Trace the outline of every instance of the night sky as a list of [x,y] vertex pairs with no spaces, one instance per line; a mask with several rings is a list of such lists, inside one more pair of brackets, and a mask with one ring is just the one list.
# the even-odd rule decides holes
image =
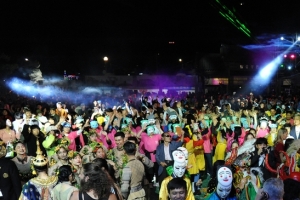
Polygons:
[[[109,60],[107,66],[116,72],[125,73],[132,71],[137,72],[141,71],[148,72],[153,68],[159,69],[161,73],[167,73],[175,67],[180,68],[179,58],[183,59],[184,66],[193,65],[196,55],[201,55],[209,53],[219,53],[221,44],[258,44],[256,37],[262,34],[296,34],[300,26],[297,8],[300,2],[296,0],[290,1],[250,0],[222,0],[227,7],[233,10],[242,22],[251,30],[253,37],[249,38],[222,17],[214,6],[216,0],[180,1],[100,1],[1,1],[0,8],[1,31],[0,36],[0,53],[10,56],[10,62],[20,64],[22,59],[26,57],[40,61],[42,73],[63,73],[64,68],[69,71],[87,74],[98,74],[104,66],[103,56],[107,56]],[[170,46],[169,42],[174,40],[175,44]]]

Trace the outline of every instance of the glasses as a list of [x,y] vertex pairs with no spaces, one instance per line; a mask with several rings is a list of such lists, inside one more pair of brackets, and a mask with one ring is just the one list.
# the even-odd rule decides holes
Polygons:
[[164,137],[172,137],[169,135],[164,135]]

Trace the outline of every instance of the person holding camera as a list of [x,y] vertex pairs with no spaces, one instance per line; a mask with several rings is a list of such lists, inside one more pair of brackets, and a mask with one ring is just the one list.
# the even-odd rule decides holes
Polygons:
[[276,161],[273,155],[274,155],[273,151],[270,150],[267,146],[268,143],[266,138],[257,138],[255,144],[255,150],[252,154],[251,152],[251,166],[249,167],[260,167],[263,173],[263,176],[264,180],[268,180],[267,179],[272,177],[272,175],[270,171],[265,167],[265,162],[266,154],[270,154],[269,155],[268,163],[274,168],[276,167]]

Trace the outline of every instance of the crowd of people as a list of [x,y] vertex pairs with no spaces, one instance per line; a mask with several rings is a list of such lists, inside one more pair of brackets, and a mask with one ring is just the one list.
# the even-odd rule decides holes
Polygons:
[[[193,94],[187,94],[158,98],[142,96],[138,99],[136,93],[122,99],[95,99],[90,102],[69,104],[60,102],[54,104],[33,100],[15,103],[1,102],[3,107],[0,122],[3,126],[0,130],[1,147],[0,156],[0,198],[7,200],[52,199],[60,200],[71,199],[110,199],[127,200],[151,199],[152,188],[158,188],[159,200],[194,200],[196,195],[205,194],[205,199],[289,199],[300,199],[300,104],[296,98],[282,96],[265,98],[251,94],[243,96],[227,95],[216,98],[212,96],[199,99]],[[203,186],[203,180],[209,180],[208,186]]]

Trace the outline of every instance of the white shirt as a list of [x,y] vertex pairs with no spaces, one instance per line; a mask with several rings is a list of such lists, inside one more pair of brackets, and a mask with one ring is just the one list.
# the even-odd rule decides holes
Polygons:
[[295,126],[295,128],[296,138],[294,139],[298,139],[299,137],[300,130],[300,126]]
[[165,160],[167,160],[171,161],[172,159],[170,155],[169,149],[169,145],[167,146],[164,145],[164,148]]

